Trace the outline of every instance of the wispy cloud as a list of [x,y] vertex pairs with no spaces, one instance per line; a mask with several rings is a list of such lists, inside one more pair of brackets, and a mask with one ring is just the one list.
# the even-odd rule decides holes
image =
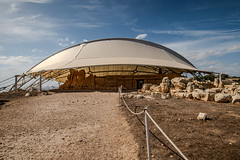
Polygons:
[[35,48],[31,50],[33,51],[31,52],[36,53],[42,53],[43,51],[39,49]]
[[216,72],[223,73],[231,75],[240,75],[240,63],[236,63],[228,64],[227,65],[222,63],[222,62],[216,60],[214,61],[207,60],[203,61],[196,62],[196,65],[200,66],[199,67],[199,69],[208,71],[212,71]]
[[137,36],[136,39],[143,39],[147,37],[147,34],[141,34]]
[[238,34],[240,33],[240,29],[237,29],[233,30],[150,30],[148,31],[156,34],[165,34],[176,35],[193,36],[216,36],[232,34],[234,33],[235,34],[237,33]]
[[48,3],[52,1],[53,0],[1,0],[1,3],[14,3],[25,2],[38,3]]
[[20,5],[25,2],[40,3],[48,3],[52,1],[48,0],[3,0],[1,1],[0,2],[0,7],[1,11],[0,18],[1,23],[0,24],[0,40],[9,41],[20,41],[29,40],[34,41],[51,38],[57,35],[56,31],[55,33],[55,28],[57,27],[56,20],[55,20],[44,15],[40,13],[30,14],[25,14],[24,10],[25,10],[23,5]]
[[32,62],[31,57],[27,56],[29,57],[21,56],[8,56],[10,57],[4,56],[0,56],[0,64],[9,65],[16,65],[28,63],[28,64],[32,64]]
[[67,37],[63,38],[61,38],[57,39],[58,45],[63,47],[67,47],[67,46],[75,44],[75,41],[69,41],[71,40]]

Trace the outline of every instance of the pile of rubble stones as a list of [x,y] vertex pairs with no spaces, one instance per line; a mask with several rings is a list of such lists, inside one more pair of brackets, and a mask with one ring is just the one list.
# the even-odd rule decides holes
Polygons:
[[[193,79],[194,78],[179,77],[173,78],[171,81],[168,77],[164,77],[161,84],[160,85],[144,84],[140,92],[145,94],[148,93],[152,95],[157,94],[161,94],[161,98],[166,99],[171,97],[172,96],[180,98],[184,98],[200,100],[207,101],[213,101],[221,103],[231,103],[235,104],[236,103],[240,104],[240,85],[237,83],[233,83],[230,85],[226,85],[224,86],[221,81],[220,83],[218,78],[215,78],[214,83],[209,80],[201,82]],[[133,97],[133,95],[129,94],[131,95],[125,95],[129,98]],[[139,98],[141,97],[139,96],[135,98]],[[144,97],[142,96],[141,96],[142,99]]]

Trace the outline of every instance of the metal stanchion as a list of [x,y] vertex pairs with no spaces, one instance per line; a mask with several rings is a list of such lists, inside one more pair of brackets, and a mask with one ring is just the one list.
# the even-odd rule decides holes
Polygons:
[[15,75],[15,91],[16,93],[18,88],[17,85],[18,80],[17,79],[18,75]]
[[118,94],[119,92],[118,96],[118,100],[119,98],[118,103],[116,106],[118,107],[122,106],[121,101],[121,95],[122,91],[122,87],[121,85],[118,89]]
[[145,123],[146,133],[147,147],[148,160],[151,160],[152,156],[151,158],[151,154],[150,141],[149,130],[148,115],[146,114],[147,108],[148,107],[144,108],[145,114]]

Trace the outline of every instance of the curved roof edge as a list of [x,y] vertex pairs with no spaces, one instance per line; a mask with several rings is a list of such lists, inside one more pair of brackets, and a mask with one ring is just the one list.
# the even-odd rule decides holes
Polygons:
[[87,44],[95,42],[103,41],[116,40],[122,40],[136,42],[140,43],[154,47],[165,50],[166,51],[172,54],[178,58],[182,60],[190,65],[191,65],[194,69],[195,67],[197,72],[197,68],[189,61],[184,57],[178,53],[162,45],[152,42],[140,39],[132,38],[106,38],[102,39],[93,40],[85,42],[84,42],[68,47],[57,52],[44,59],[35,65],[26,72],[28,73],[35,67],[44,61],[61,52],[77,46],[79,46],[83,44]]

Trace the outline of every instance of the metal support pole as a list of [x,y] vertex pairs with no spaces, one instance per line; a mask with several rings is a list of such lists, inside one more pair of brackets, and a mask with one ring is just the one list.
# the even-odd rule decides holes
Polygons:
[[18,83],[17,79],[18,75],[15,75],[15,91],[16,93],[18,88],[17,85],[17,81]]
[[39,85],[41,86],[39,86],[40,90],[41,93],[42,89],[42,73],[41,70],[39,76],[40,74],[40,81]]
[[145,109],[144,107],[145,115],[145,124],[146,134],[147,146],[148,160],[151,160],[152,157],[151,156],[150,139],[149,132],[149,128],[148,115],[146,114],[147,110],[147,106]]

